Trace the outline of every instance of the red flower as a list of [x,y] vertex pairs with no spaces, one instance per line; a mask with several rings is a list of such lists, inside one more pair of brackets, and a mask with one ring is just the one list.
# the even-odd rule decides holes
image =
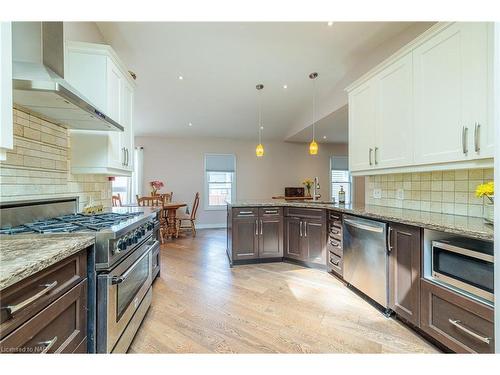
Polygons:
[[159,190],[164,187],[164,183],[163,182],[158,180],[155,180],[150,182],[150,186],[155,190]]

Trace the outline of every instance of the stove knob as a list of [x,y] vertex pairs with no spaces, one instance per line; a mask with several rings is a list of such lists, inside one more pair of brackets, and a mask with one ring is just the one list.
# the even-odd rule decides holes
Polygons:
[[127,242],[126,238],[124,239],[120,239],[118,243],[118,248],[122,251],[126,249],[127,247]]
[[128,246],[132,245],[133,241],[133,236],[131,235],[130,234],[127,238],[127,244]]

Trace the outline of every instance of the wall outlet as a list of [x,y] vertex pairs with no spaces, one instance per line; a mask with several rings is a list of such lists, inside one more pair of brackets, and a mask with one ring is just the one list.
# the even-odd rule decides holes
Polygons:
[[396,199],[400,200],[404,200],[404,190],[402,189],[397,189],[396,194]]
[[381,197],[381,189],[379,188],[375,188],[377,189],[373,189],[373,198],[378,199],[382,198]]

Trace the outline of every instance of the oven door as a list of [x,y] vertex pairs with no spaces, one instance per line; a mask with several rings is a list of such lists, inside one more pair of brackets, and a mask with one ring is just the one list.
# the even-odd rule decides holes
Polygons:
[[493,256],[479,252],[454,246],[443,242],[434,241],[432,245],[432,277],[436,280],[447,284],[459,290],[464,291],[473,296],[482,298],[493,303],[494,298],[493,289]]
[[107,274],[102,274],[98,276],[98,315],[97,319],[98,333],[98,352],[111,352],[113,348],[125,329],[151,285],[152,281],[152,253],[159,244],[157,240],[151,238],[137,249]]

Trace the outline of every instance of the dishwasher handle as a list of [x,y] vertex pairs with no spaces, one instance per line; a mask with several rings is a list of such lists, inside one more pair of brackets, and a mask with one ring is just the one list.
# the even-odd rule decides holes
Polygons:
[[373,226],[359,222],[350,219],[344,218],[344,223],[353,227],[360,229],[377,233],[383,233],[384,231],[384,227],[379,227]]

